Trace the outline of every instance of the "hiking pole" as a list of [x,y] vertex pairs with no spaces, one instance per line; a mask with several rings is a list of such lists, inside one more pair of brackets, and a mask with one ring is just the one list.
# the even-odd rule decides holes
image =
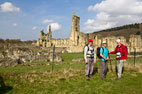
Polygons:
[[109,56],[110,62],[111,73],[112,72],[113,72],[111,61],[111,58]]

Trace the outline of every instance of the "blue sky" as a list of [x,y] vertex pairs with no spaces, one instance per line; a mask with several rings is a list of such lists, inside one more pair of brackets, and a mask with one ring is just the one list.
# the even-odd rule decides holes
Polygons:
[[[68,38],[71,30],[72,13],[75,12],[78,17],[79,15],[80,19],[80,26],[81,32],[87,33],[109,28],[122,25],[127,24],[138,22],[142,22],[142,19],[140,15],[142,14],[142,1],[138,0],[114,0],[102,0],[0,0],[0,38],[7,39],[7,38],[11,39],[32,40],[37,40],[39,37],[39,33],[42,28],[47,34],[47,29],[49,24],[51,24],[53,32],[53,37],[56,38]],[[126,4],[130,4],[127,6],[126,8]]]

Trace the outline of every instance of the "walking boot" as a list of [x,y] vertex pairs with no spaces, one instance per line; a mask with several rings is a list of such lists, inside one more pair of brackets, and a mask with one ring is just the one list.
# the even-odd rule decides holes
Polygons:
[[86,80],[90,80],[88,75],[87,77],[86,75]]
[[120,80],[121,78],[122,77],[118,78],[118,77],[114,80]]
[[89,78],[92,78],[92,75],[89,75]]

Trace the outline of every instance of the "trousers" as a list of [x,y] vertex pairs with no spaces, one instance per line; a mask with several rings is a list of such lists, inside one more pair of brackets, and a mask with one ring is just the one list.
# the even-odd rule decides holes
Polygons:
[[101,59],[100,68],[100,77],[102,78],[106,78],[107,70],[107,62],[106,61],[102,61]]
[[85,75],[88,76],[93,74],[94,66],[94,58],[88,58],[87,61],[88,59],[88,63],[85,63]]
[[117,60],[116,66],[117,68],[117,77],[120,78],[121,78],[122,71],[123,65],[124,60]]

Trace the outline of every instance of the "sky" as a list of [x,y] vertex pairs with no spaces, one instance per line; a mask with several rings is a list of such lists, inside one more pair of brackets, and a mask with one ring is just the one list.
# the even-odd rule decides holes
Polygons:
[[75,12],[78,17],[79,15],[80,19],[80,32],[88,33],[95,32],[101,30],[119,26],[126,25],[125,24],[140,23],[142,22],[142,0],[0,0],[0,38],[5,39],[19,39],[24,41],[29,40],[36,40],[39,38],[40,32],[43,29],[45,33],[49,32],[47,30],[50,24],[52,30],[53,38],[68,38],[71,31],[72,17],[73,12]]

